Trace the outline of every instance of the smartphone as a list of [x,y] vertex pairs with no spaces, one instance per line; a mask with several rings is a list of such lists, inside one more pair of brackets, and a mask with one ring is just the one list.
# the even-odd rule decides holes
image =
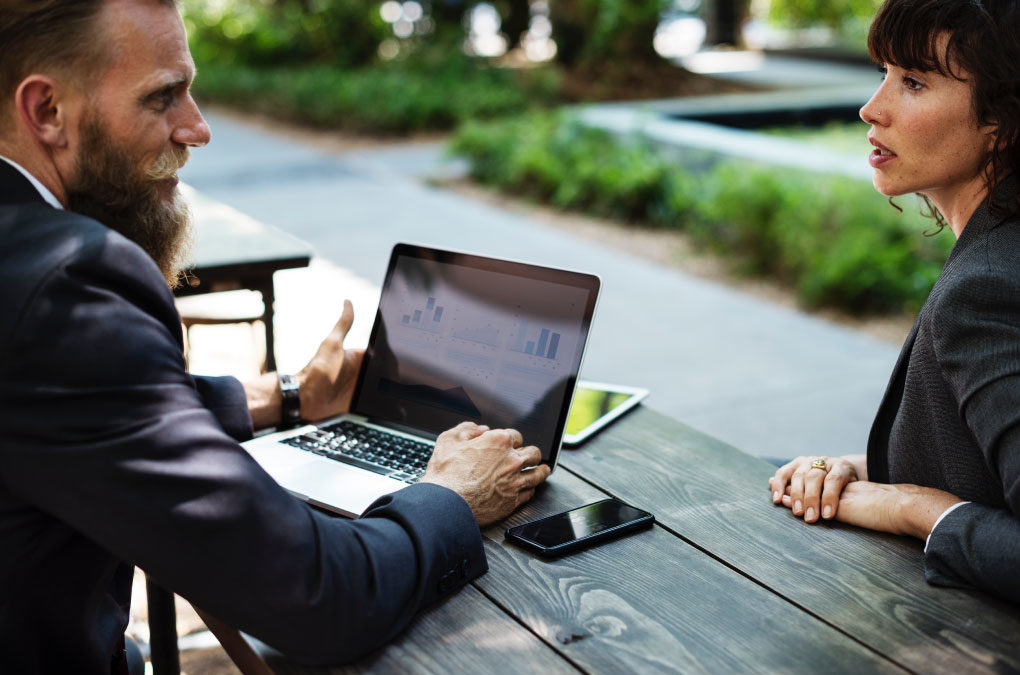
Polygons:
[[594,545],[629,532],[651,527],[654,522],[654,515],[614,499],[607,499],[507,529],[505,533],[506,539],[545,557],[554,557]]

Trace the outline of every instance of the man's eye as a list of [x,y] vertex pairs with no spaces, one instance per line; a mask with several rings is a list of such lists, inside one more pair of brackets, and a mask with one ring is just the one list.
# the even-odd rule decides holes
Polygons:
[[173,104],[175,96],[173,90],[165,90],[156,93],[149,97],[150,102],[154,108],[160,111],[168,109]]

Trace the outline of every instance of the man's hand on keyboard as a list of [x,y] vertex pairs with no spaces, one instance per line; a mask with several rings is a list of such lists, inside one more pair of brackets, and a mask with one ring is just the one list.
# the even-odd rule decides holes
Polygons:
[[419,482],[431,482],[454,490],[466,500],[480,526],[485,526],[502,519],[533,496],[535,487],[546,479],[550,472],[549,466],[541,463],[541,453],[536,446],[524,446],[521,434],[513,429],[492,429],[469,422],[465,422],[439,435],[425,474]]

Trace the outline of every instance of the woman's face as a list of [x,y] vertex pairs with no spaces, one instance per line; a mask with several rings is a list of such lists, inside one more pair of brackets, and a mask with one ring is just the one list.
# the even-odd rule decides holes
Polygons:
[[[952,225],[954,216],[968,218],[985,194],[985,182],[982,170],[984,162],[994,143],[994,127],[979,128],[972,100],[971,83],[935,72],[910,71],[887,63],[884,80],[873,96],[860,112],[860,117],[872,127],[867,137],[875,148],[868,159],[874,169],[873,182],[878,191],[889,196],[920,192],[930,198]],[[968,80],[970,74],[956,67],[953,72]],[[940,51],[945,47],[945,37],[939,44]]]

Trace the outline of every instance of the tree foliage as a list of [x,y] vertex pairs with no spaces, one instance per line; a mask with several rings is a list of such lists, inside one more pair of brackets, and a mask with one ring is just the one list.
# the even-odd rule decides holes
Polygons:
[[883,0],[825,0],[821,2],[817,0],[771,0],[768,18],[777,23],[794,26],[823,25],[838,29],[847,23],[870,21]]
[[595,61],[633,60],[638,61],[656,61],[660,58],[654,50],[653,41],[662,13],[672,4],[669,0],[554,0],[550,5],[550,17],[553,27],[553,37],[557,45],[557,60],[569,67]]
[[360,0],[236,0],[212,3],[201,0],[184,0],[184,12],[196,60],[203,62],[235,63],[256,66],[273,66],[307,63],[325,64],[347,67],[362,65],[374,59],[380,42],[391,32],[380,16],[377,4]]

